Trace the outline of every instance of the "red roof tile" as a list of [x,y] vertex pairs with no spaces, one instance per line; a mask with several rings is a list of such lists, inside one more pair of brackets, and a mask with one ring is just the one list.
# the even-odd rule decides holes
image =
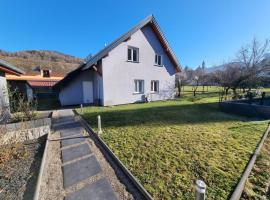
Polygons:
[[58,81],[27,81],[30,86],[35,87],[50,87],[54,86],[57,82]]

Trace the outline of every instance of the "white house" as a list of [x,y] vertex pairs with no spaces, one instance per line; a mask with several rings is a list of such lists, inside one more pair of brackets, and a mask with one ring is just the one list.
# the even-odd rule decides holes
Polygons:
[[1,123],[6,120],[9,116],[10,109],[9,106],[9,100],[8,89],[7,84],[6,75],[11,74],[15,76],[19,76],[24,73],[25,73],[24,71],[12,65],[5,61],[0,59],[0,123]]
[[58,83],[55,87],[59,92],[59,100],[63,106],[83,104],[96,104],[105,106],[114,105],[125,104],[143,101],[147,98],[148,100],[153,101],[174,98],[175,74],[180,71],[180,65],[177,59],[160,29],[154,17],[149,16],[126,33],[89,59],[75,70],[69,73],[63,80]]

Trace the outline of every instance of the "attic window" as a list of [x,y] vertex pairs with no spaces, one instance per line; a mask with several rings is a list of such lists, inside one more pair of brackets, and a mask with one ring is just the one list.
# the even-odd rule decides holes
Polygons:
[[127,60],[133,62],[139,62],[139,49],[134,47],[128,47],[128,51]]
[[43,77],[50,77],[50,71],[48,70],[43,70]]
[[155,56],[155,65],[162,66],[162,56],[157,54]]

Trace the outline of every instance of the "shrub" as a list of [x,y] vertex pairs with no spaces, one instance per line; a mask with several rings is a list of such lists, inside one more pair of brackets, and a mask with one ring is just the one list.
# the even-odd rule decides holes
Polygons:
[[13,117],[15,121],[26,121],[35,119],[37,114],[36,113],[37,104],[36,100],[28,101],[25,95],[21,93],[16,89],[15,90],[11,90],[9,86],[8,89],[10,110],[12,114],[13,112]]

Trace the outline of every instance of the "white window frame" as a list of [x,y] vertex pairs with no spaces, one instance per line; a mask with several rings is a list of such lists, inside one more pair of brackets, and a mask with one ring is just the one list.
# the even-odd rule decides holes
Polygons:
[[[154,59],[155,62],[155,65],[160,66],[164,65],[163,64],[163,60],[162,55],[159,54],[155,54],[155,59],[154,57],[155,61]],[[160,56],[160,65],[158,62],[159,59],[158,59]]]
[[[132,62],[139,62],[139,48],[130,46],[128,46],[127,53],[127,61]],[[136,50],[137,55],[137,59],[135,61],[134,57],[134,53]],[[129,59],[129,50],[131,50],[131,59]]]
[[[134,80],[134,92],[135,94],[139,94],[144,93],[144,80],[139,79],[135,79],[137,80]],[[140,86],[140,81],[142,84],[142,91],[139,90]]]
[[[151,80],[151,93],[158,93],[159,91],[159,81],[157,80]],[[157,83],[156,88],[158,90],[155,91],[154,89],[154,87],[155,89],[154,84]]]

